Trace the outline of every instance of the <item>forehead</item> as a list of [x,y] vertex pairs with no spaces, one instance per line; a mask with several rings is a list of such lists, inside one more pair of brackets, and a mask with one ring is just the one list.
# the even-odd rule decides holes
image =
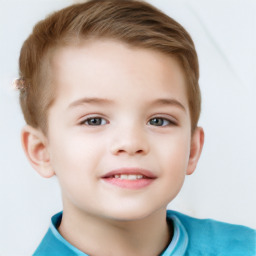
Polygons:
[[100,95],[107,98],[128,97],[137,98],[140,102],[142,97],[146,97],[150,100],[156,97],[175,97],[185,105],[187,105],[186,83],[183,71],[178,63],[175,59],[168,55],[155,50],[133,47],[119,41],[107,40],[94,40],[85,42],[75,45],[67,46],[58,48],[53,55],[51,67],[53,80],[57,92],[56,100],[61,99],[70,102],[82,96],[97,97]]

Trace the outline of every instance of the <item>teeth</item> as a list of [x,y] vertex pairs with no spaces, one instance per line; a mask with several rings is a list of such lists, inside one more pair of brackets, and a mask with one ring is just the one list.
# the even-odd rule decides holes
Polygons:
[[124,180],[122,179],[128,179],[128,175],[129,176],[131,175],[121,174],[120,177],[120,179]]
[[114,178],[118,178],[124,180],[133,180],[142,179],[143,177],[143,175],[129,174],[120,174],[114,175]]

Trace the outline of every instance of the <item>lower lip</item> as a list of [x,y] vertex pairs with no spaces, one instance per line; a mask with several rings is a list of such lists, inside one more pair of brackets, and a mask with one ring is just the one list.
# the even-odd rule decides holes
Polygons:
[[145,179],[129,180],[117,178],[104,178],[103,180],[108,183],[112,185],[117,186],[122,188],[131,189],[141,189],[146,187],[150,185],[154,180],[155,179]]

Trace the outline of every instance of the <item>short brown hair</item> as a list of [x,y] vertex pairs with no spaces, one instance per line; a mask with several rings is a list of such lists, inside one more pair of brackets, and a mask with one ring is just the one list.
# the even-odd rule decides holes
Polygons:
[[64,44],[71,45],[76,39],[99,38],[108,38],[115,39],[128,44],[132,46],[157,50],[176,58],[180,64],[186,77],[187,83],[187,90],[191,121],[192,125],[192,132],[196,127],[200,115],[201,101],[200,90],[198,85],[199,71],[198,60],[194,44],[190,36],[184,28],[174,20],[149,4],[142,1],[134,0],[92,0],[87,2],[73,5],[56,12],[52,14],[45,19],[36,24],[32,33],[24,43],[21,50],[19,62],[20,75],[23,85],[20,91],[20,102],[25,120],[28,124],[36,128],[40,128],[43,132],[47,133],[47,112],[49,108],[54,101],[54,87],[49,81],[45,66],[47,61],[48,56],[55,48]]

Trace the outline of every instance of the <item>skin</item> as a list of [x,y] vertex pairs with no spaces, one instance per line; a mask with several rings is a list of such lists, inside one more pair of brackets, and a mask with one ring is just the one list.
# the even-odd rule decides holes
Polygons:
[[[185,175],[193,174],[202,149],[204,136],[203,129],[198,127],[191,135],[191,123],[184,75],[176,60],[159,52],[147,49],[132,48],[120,42],[109,40],[101,40],[60,48],[56,51],[52,59],[53,80],[57,90],[56,100],[49,110],[48,122],[49,124],[47,137],[38,129],[27,126],[22,130],[22,140],[24,149],[33,167],[44,177],[57,176],[62,191],[63,201],[63,216],[59,231],[65,239],[82,251],[90,255],[158,255],[170,241],[172,235],[169,231],[166,221],[166,206],[179,192],[183,184]],[[106,182],[102,177],[111,171],[121,168],[144,168],[154,175],[154,181],[147,186],[137,189],[124,188]]]

